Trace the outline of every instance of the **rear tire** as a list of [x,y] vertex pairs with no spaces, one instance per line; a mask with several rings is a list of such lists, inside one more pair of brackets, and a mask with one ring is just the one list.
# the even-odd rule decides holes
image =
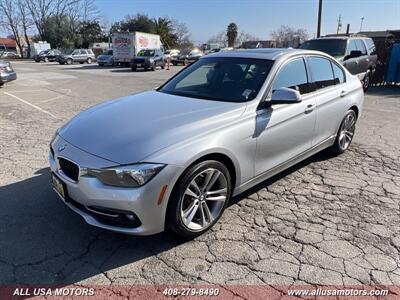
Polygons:
[[356,112],[350,108],[347,112],[341,123],[334,143],[331,148],[331,152],[335,155],[339,155],[345,152],[350,146],[354,136],[355,131],[355,127],[357,120]]
[[72,65],[73,62],[72,59],[68,58],[70,59],[67,59],[66,63],[69,65]]
[[228,169],[221,162],[213,160],[207,160],[196,164],[190,167],[186,170],[173,189],[167,210],[166,221],[166,227],[184,238],[193,238],[202,234],[208,230],[219,220],[229,201],[231,194],[231,178]]
[[88,58],[86,62],[88,63],[86,64],[91,64],[92,63],[92,59],[90,58]]
[[371,72],[368,70],[362,82],[364,92],[366,92],[368,90],[370,83],[371,76]]

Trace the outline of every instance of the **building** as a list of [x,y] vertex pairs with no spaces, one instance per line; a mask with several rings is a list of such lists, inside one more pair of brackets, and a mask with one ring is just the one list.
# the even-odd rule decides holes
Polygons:
[[14,39],[8,38],[1,38],[0,36],[0,52],[6,51],[13,52],[17,52],[17,47],[16,42]]

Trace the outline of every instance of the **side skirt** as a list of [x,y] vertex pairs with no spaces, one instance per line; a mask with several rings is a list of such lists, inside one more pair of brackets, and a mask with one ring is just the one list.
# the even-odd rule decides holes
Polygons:
[[241,193],[275,175],[293,166],[311,156],[333,145],[336,137],[336,135],[333,135],[317,145],[316,145],[302,153],[284,162],[265,172],[260,174],[239,186],[234,189],[233,196],[235,196]]

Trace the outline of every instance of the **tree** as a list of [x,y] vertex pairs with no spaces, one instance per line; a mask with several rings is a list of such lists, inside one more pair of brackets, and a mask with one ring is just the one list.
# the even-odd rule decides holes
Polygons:
[[130,32],[137,31],[153,33],[155,31],[155,27],[154,20],[143,14],[138,14],[134,16],[129,16],[129,15],[124,18],[124,20],[117,22],[112,25],[111,30],[113,32],[123,32],[128,31]]
[[172,48],[177,46],[177,41],[178,39],[174,29],[172,21],[168,18],[164,17],[160,17],[162,18],[154,19],[154,33],[160,35],[160,38],[163,44],[167,46],[167,48]]
[[0,12],[2,15],[2,19],[4,19],[3,24],[6,29],[11,32],[14,39],[21,55],[23,55],[23,44],[21,38],[20,32],[20,28],[22,20],[21,15],[16,4],[14,0],[0,0]]
[[30,39],[28,35],[28,31],[31,27],[33,24],[32,19],[31,19],[24,0],[18,0],[17,4],[21,18],[21,24],[22,30],[27,48],[27,57],[29,58],[31,55],[31,48]]
[[208,39],[207,43],[209,44],[211,43],[215,43],[223,45],[225,47],[227,44],[227,36],[225,32],[223,31],[222,31]]
[[256,41],[261,39],[251,34],[247,33],[243,31],[241,31],[238,35],[237,39],[236,40],[236,46],[239,46],[243,44],[244,42],[249,41]]
[[271,37],[277,42],[277,46],[280,47],[296,47],[308,39],[308,34],[306,30],[302,29],[295,29],[289,26],[284,26],[284,25],[279,28],[271,33]]
[[238,33],[238,28],[236,24],[234,23],[230,23],[227,28],[227,32],[226,33],[228,41],[228,47],[234,47],[235,45],[236,40]]
[[105,41],[108,39],[107,38],[104,34],[102,29],[98,21],[84,21],[79,24],[78,35],[76,40],[75,41],[75,45],[79,48],[89,48],[90,43],[92,43],[98,41]]
[[193,43],[190,38],[190,33],[188,28],[185,23],[180,22],[175,19],[172,20],[172,25],[174,29],[175,34],[177,38],[176,42],[178,47],[182,49],[187,48],[193,48]]

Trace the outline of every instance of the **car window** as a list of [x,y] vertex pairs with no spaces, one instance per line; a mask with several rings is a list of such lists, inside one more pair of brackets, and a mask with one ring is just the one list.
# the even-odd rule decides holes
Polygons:
[[80,51],[78,50],[74,50],[72,53],[72,55],[79,55],[80,53]]
[[87,51],[85,50],[80,50],[80,54],[86,55],[87,53]]
[[273,61],[262,59],[214,57],[210,58],[202,59],[192,64],[181,72],[159,89],[160,92],[181,96],[218,101],[241,102],[249,101],[255,98],[258,94],[273,64]]
[[345,56],[346,44],[346,40],[342,39],[334,39],[328,38],[330,39],[320,39],[310,40],[303,43],[300,47],[302,49],[315,50],[327,53],[332,56],[335,57]]
[[283,87],[290,88],[297,90],[302,94],[306,94],[310,91],[309,86],[304,60],[302,58],[298,58],[291,61],[282,67],[279,71],[278,75],[275,77],[272,89],[272,93],[273,92],[278,89]]
[[361,39],[357,39],[359,40],[356,40],[356,45],[358,50],[361,51],[362,55],[366,55],[367,53],[364,43]]
[[374,43],[372,39],[364,39],[364,41],[367,47],[368,53],[371,55],[375,55],[376,53],[376,48]]
[[336,63],[332,62],[331,63],[334,75],[334,80],[335,84],[340,84],[345,82],[345,77],[344,72]]
[[309,57],[308,61],[311,71],[313,79],[314,86],[316,90],[322,89],[331,86],[335,84],[334,79],[332,68],[330,60],[320,57]]
[[348,46],[348,48],[347,53],[350,54],[352,50],[353,51],[357,51],[358,50],[355,40],[350,40]]

